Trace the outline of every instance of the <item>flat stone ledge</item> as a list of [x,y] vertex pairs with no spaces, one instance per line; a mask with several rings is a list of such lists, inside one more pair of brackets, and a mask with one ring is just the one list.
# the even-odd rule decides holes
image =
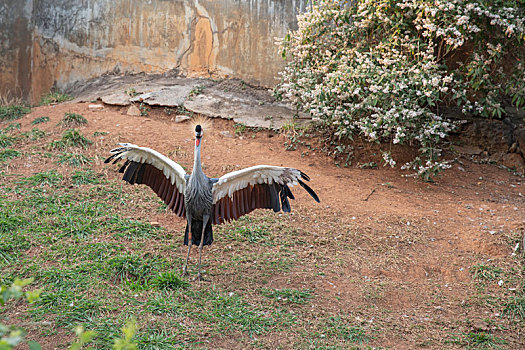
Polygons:
[[123,106],[129,106],[133,104],[143,104],[155,107],[165,107],[172,108],[183,107],[189,111],[212,118],[221,118],[235,121],[250,127],[258,127],[272,129],[279,129],[284,125],[293,122],[303,125],[311,123],[311,117],[304,113],[297,113],[292,106],[275,100],[267,89],[252,87],[239,80],[230,80],[216,81],[208,79],[188,78],[166,75],[150,75],[138,74],[136,75],[105,75],[82,84],[70,91],[75,98],[72,102],[88,102],[99,100],[108,105]]

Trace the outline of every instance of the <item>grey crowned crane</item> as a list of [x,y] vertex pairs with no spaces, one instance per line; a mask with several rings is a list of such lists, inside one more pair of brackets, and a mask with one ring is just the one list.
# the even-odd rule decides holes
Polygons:
[[288,198],[295,199],[289,187],[299,184],[319,203],[318,195],[302,180],[311,180],[305,173],[293,168],[263,165],[259,165],[228,173],[219,178],[209,178],[204,174],[201,164],[201,147],[203,132],[201,125],[195,127],[195,146],[193,172],[189,176],[180,165],[155,150],[127,143],[120,144],[121,147],[111,150],[111,156],[106,159],[105,164],[113,161],[113,165],[122,158],[126,160],[119,170],[123,174],[123,180],[131,184],[144,184],[150,187],[177,216],[186,217],[187,223],[184,239],[184,245],[188,245],[187,255],[182,274],[187,275],[187,266],[192,245],[199,245],[199,271],[196,279],[201,280],[201,259],[203,246],[213,243],[212,224],[219,224],[236,219],[258,208],[271,209],[275,212],[291,212],[291,207]]

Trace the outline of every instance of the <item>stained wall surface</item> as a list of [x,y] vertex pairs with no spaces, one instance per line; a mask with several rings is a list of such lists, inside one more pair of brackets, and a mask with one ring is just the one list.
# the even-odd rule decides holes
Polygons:
[[191,76],[212,76],[241,78],[251,83],[270,86],[276,82],[278,72],[284,64],[274,40],[284,36],[288,30],[296,26],[296,16],[307,7],[308,0],[0,0],[0,93],[11,91],[20,94],[32,101],[36,101],[53,86],[63,89],[73,82],[90,78],[109,72],[143,72],[158,73],[176,69]]

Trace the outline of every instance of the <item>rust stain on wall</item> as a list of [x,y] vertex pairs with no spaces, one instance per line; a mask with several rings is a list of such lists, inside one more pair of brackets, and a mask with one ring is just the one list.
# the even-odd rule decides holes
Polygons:
[[[16,6],[12,6],[12,0],[0,0],[0,39],[5,39],[0,46],[0,92],[19,90],[34,103],[53,86],[64,89],[73,83],[111,72],[138,72],[161,73],[175,68],[191,76],[224,76],[241,78],[249,82],[269,86],[276,82],[277,73],[284,65],[274,41],[275,37],[281,37],[295,24],[297,13],[305,8],[307,0],[171,0],[70,0],[66,3],[58,0],[18,0]],[[13,29],[20,34],[12,38]],[[9,19],[20,18],[20,23]]]

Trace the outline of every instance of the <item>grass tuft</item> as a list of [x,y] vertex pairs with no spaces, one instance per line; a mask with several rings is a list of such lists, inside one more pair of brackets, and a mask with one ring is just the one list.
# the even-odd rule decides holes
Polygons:
[[156,288],[162,290],[176,290],[182,288],[186,288],[190,286],[188,282],[184,280],[176,273],[171,271],[161,273],[156,277],[152,280],[151,284]]
[[21,153],[19,151],[11,149],[3,149],[5,150],[0,150],[0,163],[11,159],[20,156]]
[[88,148],[93,142],[81,134],[78,130],[74,129],[70,129],[65,131],[61,139],[53,141],[47,146],[52,150],[65,150],[71,147],[77,147]]
[[100,178],[100,175],[97,174],[93,171],[89,169],[90,170],[80,171],[75,171],[75,172],[72,176],[72,180],[73,184],[79,186],[79,185],[94,184],[99,184],[102,182]]
[[500,277],[501,273],[502,273],[502,269],[498,267],[485,265],[483,264],[479,264],[471,267],[470,270],[473,275],[473,278],[476,279],[488,281],[492,281]]
[[349,342],[357,343],[361,344],[369,341],[369,338],[361,327],[354,326],[350,326],[348,322],[339,316],[333,316],[328,318],[326,322],[324,330],[324,334],[328,335],[332,337],[336,337]]
[[56,185],[62,181],[62,175],[52,171],[48,171],[46,172],[41,172],[29,177],[22,178],[21,183],[32,186],[44,186],[46,185],[51,186]]
[[14,120],[18,119],[27,114],[31,112],[31,109],[28,107],[20,105],[12,105],[10,106],[0,106],[0,121],[10,120]]
[[38,117],[33,120],[31,124],[34,125],[35,125],[48,122],[50,121],[50,118],[46,116],[41,116],[43,117]]
[[87,124],[88,123],[87,119],[83,116],[79,114],[75,113],[72,113],[68,112],[67,114],[66,112],[61,122],[62,127],[63,126],[73,128],[71,127],[76,127]]
[[77,153],[63,152],[59,157],[58,164],[62,164],[74,167],[80,167],[90,163],[92,163],[93,159],[82,154]]
[[503,314],[508,316],[511,318],[517,318],[525,321],[525,296],[513,296],[508,298],[504,305]]
[[45,137],[46,136],[46,132],[37,128],[33,128],[32,130],[24,133],[22,133],[22,136],[32,141],[36,141],[37,140]]

